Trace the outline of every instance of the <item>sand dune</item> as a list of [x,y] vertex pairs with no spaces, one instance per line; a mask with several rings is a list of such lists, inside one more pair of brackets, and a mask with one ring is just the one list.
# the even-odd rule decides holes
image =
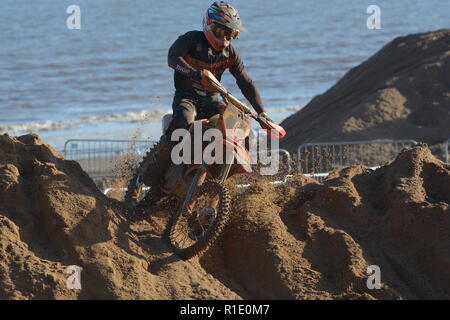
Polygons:
[[378,139],[413,139],[424,142],[430,145],[440,143],[450,138],[450,52],[450,30],[440,30],[433,32],[410,35],[396,38],[363,63],[347,72],[336,84],[324,93],[317,96],[301,110],[284,120],[281,124],[287,131],[287,135],[280,145],[294,152],[300,144],[308,142],[371,140]]
[[[169,212],[162,210],[153,211],[147,221],[131,223],[124,219],[117,203],[103,195],[76,161],[66,160],[50,146],[43,145],[35,134],[16,137],[1,135],[0,143],[0,299],[385,299],[450,298],[450,253],[448,244],[450,237],[450,167],[432,156],[425,144],[402,151],[393,162],[375,171],[362,166],[349,167],[334,173],[322,184],[302,176],[295,177],[287,184],[276,186],[261,180],[242,193],[235,192],[232,218],[219,242],[199,258],[183,261],[173,254],[163,235]],[[69,290],[66,286],[66,268],[69,264],[82,267],[81,290]],[[368,265],[379,265],[381,272],[382,289],[371,290],[366,287]]]

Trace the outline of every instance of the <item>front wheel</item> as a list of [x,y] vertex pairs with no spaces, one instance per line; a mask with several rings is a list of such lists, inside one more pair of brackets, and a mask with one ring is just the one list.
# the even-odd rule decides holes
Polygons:
[[228,220],[230,208],[230,197],[228,188],[217,181],[213,180],[207,180],[195,190],[193,199],[195,200],[190,208],[183,206],[184,201],[181,201],[171,218],[168,225],[168,234],[169,240],[176,254],[186,260],[200,254],[212,245],[222,232]]

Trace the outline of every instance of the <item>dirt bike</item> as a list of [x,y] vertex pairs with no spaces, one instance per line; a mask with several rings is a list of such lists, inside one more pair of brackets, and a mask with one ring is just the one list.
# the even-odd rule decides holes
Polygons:
[[[211,128],[219,129],[222,134],[223,154],[227,160],[224,164],[208,164],[202,159],[201,163],[185,164],[171,164],[164,176],[163,181],[156,186],[148,187],[143,182],[143,176],[157,155],[157,146],[150,150],[141,162],[130,182],[125,195],[125,205],[139,213],[138,209],[147,208],[164,199],[176,197],[177,201],[166,229],[166,234],[175,253],[184,259],[188,259],[199,254],[205,250],[215,241],[222,231],[228,220],[231,202],[229,189],[224,183],[226,179],[235,174],[251,171],[249,153],[242,142],[247,138],[251,130],[251,119],[258,121],[262,128],[275,138],[280,139],[285,135],[284,129],[274,123],[267,118],[262,118],[252,111],[243,103],[229,93],[209,71],[204,70],[201,83],[210,90],[220,93],[224,102],[223,107],[223,113],[216,115],[209,119],[196,120],[202,122],[202,132]],[[240,129],[241,136],[236,138],[235,129]],[[195,122],[189,127],[189,133],[193,133]]]

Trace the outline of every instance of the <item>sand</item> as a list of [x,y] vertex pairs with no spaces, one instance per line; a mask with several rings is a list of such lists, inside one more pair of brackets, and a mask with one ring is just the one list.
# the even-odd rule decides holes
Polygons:
[[[425,144],[403,150],[393,162],[375,171],[362,166],[349,167],[334,173],[322,184],[303,176],[296,176],[287,184],[277,186],[256,178],[252,187],[240,194],[235,189],[231,221],[220,240],[199,258],[183,261],[174,255],[163,236],[169,213],[161,208],[152,212],[147,220],[135,223],[127,222],[117,202],[103,195],[77,162],[65,159],[49,145],[44,145],[35,134],[16,137],[0,135],[0,299],[434,299],[450,299],[450,252],[448,244],[450,239],[450,166],[436,159]],[[67,289],[65,270],[70,264],[82,267],[80,290]],[[380,266],[382,288],[373,290],[367,288],[368,265]]]
[[440,30],[433,32],[405,36],[394,39],[366,61],[348,71],[336,84],[324,93],[317,96],[301,110],[284,120],[281,124],[287,131],[287,136],[281,143],[281,147],[295,152],[300,144],[308,142],[349,141],[383,139],[412,139],[432,145],[440,143],[450,138],[450,30]]

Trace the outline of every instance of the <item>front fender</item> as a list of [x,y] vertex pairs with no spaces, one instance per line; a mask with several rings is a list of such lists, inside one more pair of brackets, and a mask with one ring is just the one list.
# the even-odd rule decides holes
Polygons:
[[239,165],[241,165],[246,172],[252,172],[252,169],[250,163],[250,157],[249,153],[241,144],[230,141],[225,139],[224,142],[226,146],[225,150],[225,159],[231,161],[235,159]]

